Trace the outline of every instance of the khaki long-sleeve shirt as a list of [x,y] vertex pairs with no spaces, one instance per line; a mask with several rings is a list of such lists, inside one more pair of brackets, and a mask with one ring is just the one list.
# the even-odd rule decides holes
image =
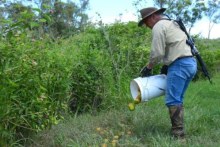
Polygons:
[[169,65],[178,58],[181,57],[188,56],[192,56],[190,45],[189,47],[186,43],[186,41],[187,37],[183,31],[179,28],[178,24],[173,21],[165,20],[159,20],[154,26],[152,30],[152,39],[153,37],[151,48],[150,59],[150,63],[154,65],[160,62],[161,62],[166,65]]

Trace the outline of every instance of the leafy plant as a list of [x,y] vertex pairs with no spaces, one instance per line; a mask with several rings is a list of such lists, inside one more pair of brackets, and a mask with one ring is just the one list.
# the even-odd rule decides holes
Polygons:
[[63,58],[64,54],[59,48],[53,48],[54,46],[46,41],[40,40],[31,41],[25,37],[20,36],[12,38],[13,42],[1,42],[1,47],[0,54],[1,58],[0,75],[0,81],[1,85],[0,98],[1,103],[0,120],[1,121],[0,130],[6,133],[1,134],[1,138],[7,140],[6,143],[10,143],[11,141],[25,137],[35,132],[51,127],[52,124],[57,124],[58,122],[63,116],[67,109],[68,91],[69,90],[70,68],[68,58]]

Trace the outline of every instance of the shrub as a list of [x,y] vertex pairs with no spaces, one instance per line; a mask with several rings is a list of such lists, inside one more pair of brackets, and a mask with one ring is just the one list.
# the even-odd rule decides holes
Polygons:
[[[220,61],[219,62],[220,49],[219,51],[218,46],[215,45],[218,40],[211,40],[199,39],[197,45],[198,45],[197,47],[199,50],[201,56],[204,61],[209,73],[210,73],[211,76],[217,72],[218,70],[219,65]],[[196,78],[198,79],[202,78],[203,79],[204,77],[200,66],[198,62],[198,70]],[[214,48],[212,47],[215,46]]]
[[[99,108],[104,97],[104,92],[103,94],[104,88],[103,77],[105,73],[104,69],[102,68],[102,64],[103,60],[100,60],[100,52],[94,49],[90,49],[83,47],[85,48],[81,48],[81,50],[76,59],[76,62],[72,65],[73,67],[71,78],[72,83],[71,84],[71,98],[69,104],[71,110],[75,113],[79,113],[91,111],[95,111]],[[88,41],[88,45],[90,44]]]
[[2,40],[1,44],[0,57],[1,61],[0,66],[0,81],[1,85],[0,98],[1,105],[0,118],[0,131],[2,132],[0,138],[8,143],[16,139],[24,138],[31,133],[36,132],[49,127],[53,124],[57,124],[62,117],[62,115],[67,109],[67,105],[65,105],[68,99],[68,94],[70,78],[70,73],[72,67],[69,63],[67,53],[65,56],[63,51],[57,48],[55,44],[51,44],[48,40],[32,40],[32,41],[25,37],[21,36],[17,37],[11,38],[10,42],[4,41]]

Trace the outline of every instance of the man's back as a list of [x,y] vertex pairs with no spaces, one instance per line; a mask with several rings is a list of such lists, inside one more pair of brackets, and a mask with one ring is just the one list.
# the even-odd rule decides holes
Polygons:
[[186,41],[187,37],[183,31],[179,28],[178,24],[173,21],[167,20],[159,20],[154,26],[152,30],[153,38],[152,46],[152,50],[156,50],[154,51],[161,50],[165,50],[165,55],[163,60],[164,64],[168,65],[175,60],[180,57],[187,56],[192,56],[190,45],[189,47],[186,43]]

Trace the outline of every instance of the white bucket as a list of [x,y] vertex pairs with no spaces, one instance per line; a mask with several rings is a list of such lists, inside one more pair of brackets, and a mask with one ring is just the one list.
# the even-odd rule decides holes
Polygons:
[[130,89],[133,100],[134,99],[138,96],[138,93],[140,90],[141,94],[141,100],[142,102],[147,101],[153,98],[155,98],[161,96],[165,94],[166,84],[166,75],[162,74],[161,75],[157,75],[141,78],[143,77],[139,77],[137,78],[132,80],[130,84]]

